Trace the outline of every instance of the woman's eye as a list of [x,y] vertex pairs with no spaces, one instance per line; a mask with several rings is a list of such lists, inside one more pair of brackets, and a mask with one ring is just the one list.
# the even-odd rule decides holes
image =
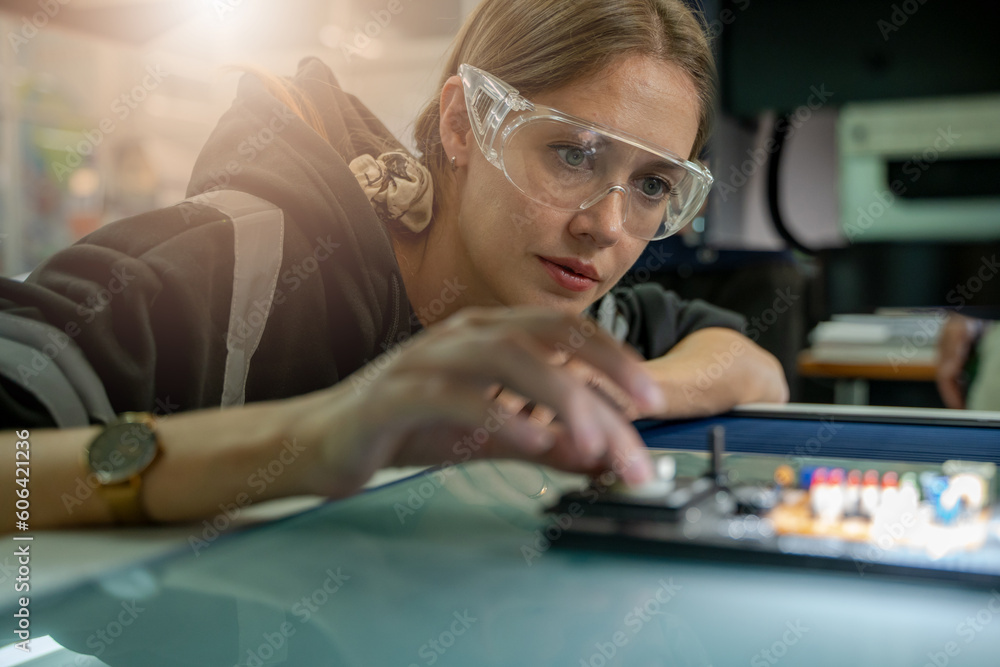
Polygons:
[[556,151],[565,163],[572,167],[582,167],[589,157],[589,153],[584,149],[577,147],[557,147]]
[[642,193],[649,198],[659,198],[665,195],[670,189],[669,184],[658,178],[652,177],[648,177],[642,180],[641,187]]

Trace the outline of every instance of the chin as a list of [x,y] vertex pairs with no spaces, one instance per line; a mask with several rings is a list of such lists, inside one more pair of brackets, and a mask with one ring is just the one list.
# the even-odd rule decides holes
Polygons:
[[545,291],[539,291],[519,302],[525,305],[529,305],[543,307],[567,314],[580,315],[596,301],[597,297],[587,294],[576,296],[563,296]]

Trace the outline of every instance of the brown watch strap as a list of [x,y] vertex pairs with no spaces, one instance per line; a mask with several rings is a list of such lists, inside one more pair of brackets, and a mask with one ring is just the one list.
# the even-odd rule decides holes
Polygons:
[[115,523],[124,524],[140,524],[153,522],[142,507],[141,497],[142,479],[140,475],[136,475],[124,482],[99,487],[102,497],[108,505]]

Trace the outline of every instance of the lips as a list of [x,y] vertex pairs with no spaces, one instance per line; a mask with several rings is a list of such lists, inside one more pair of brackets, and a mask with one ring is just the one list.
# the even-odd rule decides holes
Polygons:
[[546,257],[542,257],[542,259],[567,269],[573,272],[594,281],[600,281],[600,277],[596,270],[590,264],[574,258]]
[[586,292],[594,288],[598,283],[598,274],[590,265],[571,258],[547,258],[539,256],[539,260],[553,281],[562,288],[575,292]]

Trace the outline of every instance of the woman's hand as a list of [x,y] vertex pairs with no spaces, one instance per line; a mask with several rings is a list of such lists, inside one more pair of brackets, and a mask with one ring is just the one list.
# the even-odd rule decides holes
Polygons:
[[936,379],[939,392],[946,407],[954,409],[964,409],[966,405],[965,395],[966,389],[962,377],[964,367],[970,356],[973,345],[982,333],[983,321],[958,315],[950,315],[942,330],[937,345],[938,357],[936,375]]
[[[647,448],[630,422],[630,414],[663,412],[663,394],[645,371],[640,356],[622,346],[592,321],[537,308],[467,309],[404,343],[401,352],[388,352],[383,359],[337,385],[336,425],[320,413],[307,425],[320,439],[323,458],[312,479],[315,491],[341,497],[359,488],[379,467],[457,463],[476,458],[518,458],[577,472],[612,470],[628,483],[641,484],[653,476]],[[603,377],[604,388],[595,387],[589,377]],[[531,410],[519,410],[525,400],[539,406]]]

